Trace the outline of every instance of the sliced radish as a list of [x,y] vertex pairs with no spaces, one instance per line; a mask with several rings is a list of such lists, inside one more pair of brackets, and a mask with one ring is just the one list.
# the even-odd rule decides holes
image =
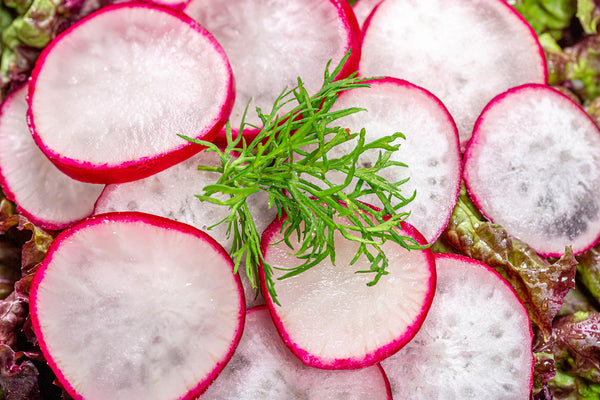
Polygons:
[[53,242],[32,283],[31,296],[31,312],[34,329],[42,350],[60,382],[74,399],[97,399],[195,399],[218,374],[230,358],[241,336],[245,316],[242,290],[239,278],[233,274],[233,263],[224,250],[209,236],[188,225],[143,213],[114,213],[92,217],[64,231]]
[[43,51],[33,71],[30,86],[30,125],[36,141],[42,150],[59,169],[79,180],[96,183],[124,182],[148,176],[185,159],[199,151],[201,147],[179,138],[178,134],[209,140],[220,130],[228,116],[233,102],[233,79],[225,54],[211,35],[188,17],[174,11],[147,4],[125,3],[104,8],[75,24],[60,35]]
[[[184,11],[191,16],[214,35],[227,53],[236,77],[237,96],[231,117],[231,127],[237,133],[246,106],[252,99],[246,121],[260,127],[261,122],[254,111],[258,107],[268,114],[275,100],[286,86],[291,89],[297,85],[297,78],[301,76],[306,89],[312,94],[320,89],[326,64],[332,59],[331,71],[337,65],[348,50],[352,49],[352,55],[339,75],[345,76],[356,70],[360,52],[360,35],[358,25],[347,0],[291,0],[281,1],[259,0],[192,0]],[[249,127],[243,132],[251,139],[258,131]],[[222,133],[219,140],[223,141],[225,137]]]
[[330,371],[306,367],[283,343],[265,306],[248,309],[243,336],[231,360],[223,371],[200,399],[239,400],[274,399],[295,399],[332,400],[336,399],[353,400],[392,400],[386,376],[379,364],[359,370],[350,370]]
[[[288,246],[282,242],[283,236],[281,232],[282,220],[276,220],[267,228],[262,239],[262,248],[265,260],[273,269],[273,277],[276,281],[275,287],[280,305],[275,305],[261,280],[263,292],[277,328],[288,347],[307,365],[327,369],[353,369],[372,365],[391,355],[407,343],[417,332],[423,321],[432,301],[435,284],[435,266],[431,250],[406,250],[398,244],[388,241],[382,247],[389,260],[388,275],[384,275],[375,286],[366,286],[373,278],[368,274],[354,272],[370,270],[370,262],[363,256],[353,265],[349,265],[358,248],[358,244],[343,238],[335,232],[336,265],[327,259],[311,269],[289,278],[276,280],[287,272],[281,269],[297,267],[302,263]],[[424,238],[410,225],[402,223],[402,233],[424,244]],[[294,248],[299,247],[295,237],[289,237]]]
[[469,399],[524,400],[529,399],[533,375],[532,334],[530,322],[524,307],[510,286],[493,270],[480,262],[454,254],[436,255],[436,261],[438,278],[435,298],[426,320],[413,340],[397,353],[381,363],[390,381],[394,398],[415,400],[446,399]]
[[600,236],[600,201],[597,195],[600,190],[600,130],[580,106],[558,91],[543,85],[523,85],[496,97],[484,110],[477,122],[472,139],[465,154],[464,179],[472,199],[487,218],[501,225],[512,235],[524,241],[541,254],[547,256],[558,256],[564,253],[566,246],[571,246],[575,254],[580,253],[592,247]]
[[60,230],[90,215],[96,200],[105,186],[76,181],[59,171],[45,156],[36,145],[29,130],[26,119],[27,109],[27,86],[22,86],[7,97],[0,107],[0,183],[6,196],[17,204],[19,211],[37,225],[46,229]]
[[[147,178],[127,183],[107,185],[97,201],[94,214],[118,211],[140,211],[176,220],[193,226],[209,234],[228,251],[232,248],[232,239],[227,236],[227,224],[220,224],[209,230],[208,228],[218,223],[229,214],[229,208],[198,200],[195,195],[201,193],[204,186],[215,183],[220,175],[216,173],[196,170],[198,165],[220,166],[220,159],[215,152],[203,151],[185,161]],[[268,197],[265,192],[259,192],[249,198],[249,206],[259,233],[264,230],[276,215],[276,209],[268,207]],[[244,270],[239,271],[246,297],[248,307],[264,303],[262,297],[256,295]]]
[[361,27],[367,19],[370,14],[373,10],[382,0],[359,0],[353,5],[353,10],[357,20]]
[[421,0],[417,1],[395,0],[385,0],[379,4],[363,27],[364,35],[359,71],[363,76],[375,76],[386,75],[405,79],[429,90],[443,101],[457,123],[462,148],[470,138],[475,120],[487,103],[496,95],[512,87],[527,83],[545,83],[547,76],[544,56],[535,33],[520,15],[503,0]]
[[[396,132],[401,132],[406,136],[406,140],[400,142],[400,149],[391,155],[391,160],[406,163],[408,167],[389,167],[381,171],[380,175],[392,183],[408,178],[410,180],[402,186],[402,191],[409,198],[416,190],[416,198],[404,210],[412,212],[406,221],[418,229],[428,242],[433,242],[438,238],[447,224],[457,199],[460,183],[460,171],[461,157],[456,127],[450,115],[441,102],[427,91],[407,82],[392,78],[370,82],[372,87],[353,89],[342,93],[332,108],[332,111],[353,107],[365,108],[367,112],[359,112],[340,119],[338,123],[357,133],[362,128],[366,128],[366,142],[373,141]],[[376,163],[379,156],[378,149],[362,153],[358,161],[358,167],[368,168]],[[327,155],[341,157],[354,149],[356,142],[352,141],[335,147]],[[376,195],[368,195],[360,199],[368,203],[381,207],[380,202]],[[346,177],[340,175],[327,177],[341,185]]]

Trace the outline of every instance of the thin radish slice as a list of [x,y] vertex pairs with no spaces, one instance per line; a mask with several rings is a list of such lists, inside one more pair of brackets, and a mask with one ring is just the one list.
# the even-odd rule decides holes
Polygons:
[[353,10],[357,20],[360,26],[362,26],[375,7],[383,0],[359,0],[353,5]]
[[363,27],[364,35],[359,71],[363,76],[376,76],[385,75],[405,79],[429,90],[443,101],[457,123],[463,149],[471,135],[475,120],[487,103],[496,95],[512,87],[527,83],[545,83],[547,78],[545,59],[535,33],[520,15],[503,0],[421,0],[417,1],[395,0],[385,0],[379,4]]
[[533,376],[532,333],[529,319],[524,307],[510,286],[493,270],[480,262],[461,256],[452,254],[436,255],[436,261],[438,278],[435,298],[426,320],[413,340],[397,353],[381,363],[390,381],[394,398],[415,400],[444,399],[469,399],[524,400],[529,399]]
[[27,86],[22,86],[7,97],[0,107],[0,183],[6,196],[17,204],[19,212],[26,216],[37,225],[46,229],[59,230],[75,223],[91,214],[96,200],[105,186],[76,181],[61,172],[48,160],[35,143],[28,128],[26,117],[27,111]]
[[224,250],[209,236],[188,225],[143,213],[114,213],[92,217],[62,232],[53,242],[32,283],[31,296],[31,311],[33,326],[43,352],[63,387],[76,399],[145,399],[195,399],[218,374],[230,358],[241,336],[245,315],[242,288],[238,277],[233,274],[233,263]]
[[[192,0],[184,11],[209,30],[223,46],[230,60],[236,79],[237,96],[231,117],[231,127],[237,133],[246,106],[252,99],[246,121],[260,127],[261,122],[253,109],[260,107],[265,113],[269,113],[274,102],[285,86],[292,88],[297,85],[297,77],[301,77],[308,92],[313,94],[321,88],[326,63],[332,59],[331,70],[337,65],[348,50],[352,49],[352,55],[339,75],[343,77],[356,70],[360,52],[360,36],[358,24],[348,3],[344,0],[289,0],[281,1],[259,0]],[[248,128],[243,131],[251,139],[259,130]],[[226,136],[222,133],[218,141],[223,142]]]
[[33,71],[30,86],[30,125],[36,141],[42,150],[57,167],[76,179],[96,183],[111,183],[128,181],[148,176],[187,158],[199,151],[201,147],[180,138],[178,134],[209,140],[220,130],[228,116],[233,102],[233,81],[230,68],[224,52],[211,35],[188,17],[174,11],[147,4],[125,3],[103,8],[72,26],[56,38],[42,53]]
[[349,400],[392,400],[388,381],[381,367],[377,365],[358,370],[346,370],[332,371],[317,369],[305,366],[282,342],[266,307],[262,306],[248,310],[243,336],[231,360],[223,371],[200,399],[225,400],[285,399],[328,400],[340,399]]
[[577,254],[591,248],[600,236],[600,174],[600,130],[583,109],[563,94],[545,85],[524,85],[497,96],[484,110],[477,122],[472,139],[465,154],[464,179],[472,199],[487,218],[501,225],[511,234],[524,241],[541,254],[547,256],[558,256],[564,253],[566,246],[572,246],[573,252]]
[[[370,264],[366,257],[360,257],[355,264],[349,265],[359,245],[344,238],[337,231],[335,235],[336,264],[332,265],[329,259],[302,273],[282,280],[276,280],[288,271],[280,270],[299,266],[302,261],[282,241],[284,235],[280,232],[283,220],[276,220],[267,228],[262,239],[262,248],[265,260],[273,269],[273,277],[276,281],[275,287],[280,305],[275,305],[261,279],[263,293],[277,328],[287,346],[307,365],[325,369],[354,369],[372,365],[391,355],[407,343],[416,334],[424,319],[432,301],[435,285],[435,266],[431,250],[406,250],[398,244],[387,241],[382,247],[389,260],[388,275],[384,275],[375,286],[366,286],[372,279],[371,274],[358,273],[354,271],[369,271]],[[410,225],[402,223],[402,234],[412,237],[420,243],[425,243],[424,238]],[[295,249],[299,248],[296,238],[291,236],[290,240]]]
[[[221,224],[209,230],[208,228],[220,222],[230,213],[227,207],[199,201],[194,195],[201,193],[204,186],[216,183],[220,174],[211,172],[197,170],[198,165],[220,166],[220,158],[215,152],[203,151],[185,161],[147,178],[131,182],[107,185],[96,203],[94,214],[119,211],[140,211],[176,220],[193,226],[209,234],[228,252],[231,248],[233,239],[227,236],[227,224]],[[276,215],[276,210],[268,208],[268,196],[263,192],[259,192],[249,198],[249,206],[259,233],[264,230]],[[239,271],[243,286],[248,307],[264,303],[262,296],[256,296],[245,271]]]
[[[371,81],[371,87],[353,89],[342,93],[332,108],[333,111],[354,107],[364,108],[367,112],[359,112],[340,119],[339,123],[357,133],[363,126],[366,130],[366,141],[370,142],[399,131],[406,135],[406,140],[401,141],[400,149],[392,155],[391,160],[406,163],[409,167],[390,167],[381,171],[381,176],[391,182],[395,182],[410,178],[401,188],[407,198],[416,190],[416,198],[404,210],[412,212],[406,221],[418,229],[428,242],[433,242],[438,238],[447,224],[457,199],[460,183],[461,156],[456,127],[450,115],[441,102],[427,91],[407,82],[392,78]],[[368,168],[376,163],[380,153],[376,149],[362,154],[358,161],[358,167]],[[328,155],[340,157],[351,152],[357,143],[353,141],[335,147]],[[378,207],[382,206],[376,195],[368,195],[360,199]],[[342,184],[345,177],[332,175],[328,178],[336,183]]]

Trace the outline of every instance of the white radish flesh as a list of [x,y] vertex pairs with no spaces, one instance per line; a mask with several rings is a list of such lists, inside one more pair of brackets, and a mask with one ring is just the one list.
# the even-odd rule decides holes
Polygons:
[[29,130],[26,119],[27,109],[27,86],[22,86],[7,97],[0,107],[0,182],[5,195],[17,204],[19,212],[41,227],[53,230],[62,229],[90,215],[97,199],[105,185],[84,183],[74,180],[57,169],[46,157],[36,145]]
[[[252,98],[246,121],[260,127],[261,122],[254,111],[257,106],[268,115],[275,100],[286,86],[290,88],[297,86],[297,77],[302,77],[305,88],[313,95],[321,86],[325,67],[328,61],[332,60],[330,71],[337,65],[348,50],[352,49],[353,53],[340,76],[345,76],[356,70],[358,59],[360,55],[360,37],[359,28],[351,9],[346,0],[281,0],[277,1],[263,0],[192,0],[184,11],[211,32],[227,52],[236,78],[236,98],[231,117],[231,126],[234,131],[238,130],[245,109]],[[243,134],[254,135],[258,132],[249,127]],[[226,135],[221,135],[219,141],[224,139]]]
[[[418,330],[430,306],[435,286],[435,267],[430,249],[408,251],[396,243],[388,241],[381,246],[389,260],[388,275],[384,275],[375,286],[366,286],[374,278],[369,274],[354,272],[370,270],[370,263],[363,255],[355,264],[349,265],[359,245],[344,238],[337,231],[335,235],[336,265],[327,259],[311,269],[289,278],[276,280],[287,272],[280,270],[298,266],[302,263],[282,241],[283,235],[280,231],[282,220],[278,220],[269,226],[263,235],[262,246],[265,262],[272,267],[279,306],[269,297],[262,281],[263,293],[276,325],[287,346],[307,365],[325,369],[354,369],[372,365],[391,355],[408,342]],[[424,243],[423,237],[408,224],[404,224],[402,233]],[[293,234],[290,240],[295,249],[299,247]]]
[[600,200],[597,195],[600,191],[600,130],[583,109],[561,93],[544,85],[525,85],[509,91],[495,98],[486,108],[477,122],[472,140],[465,154],[464,177],[469,193],[478,207],[487,218],[503,226],[510,234],[519,238],[543,255],[556,256],[563,254],[566,246],[571,246],[575,254],[580,253],[593,246],[600,236]]
[[233,79],[225,54],[211,35],[188,17],[179,13],[147,4],[125,3],[103,8],[70,27],[45,48],[35,66],[30,84],[30,125],[36,141],[44,153],[63,171],[76,179],[98,183],[124,182],[148,176],[189,157],[200,150],[199,146],[183,140],[178,134],[209,140],[219,131],[229,114],[233,101]]
[[516,11],[503,0],[421,0],[417,1],[397,0],[384,0],[377,7],[363,28],[364,36],[359,71],[364,76],[376,76],[385,75],[404,79],[429,90],[442,100],[456,121],[463,149],[471,134],[475,120],[487,103],[496,95],[512,87],[527,83],[546,83],[546,70],[544,57],[535,33]]
[[369,16],[373,10],[382,0],[359,0],[354,4],[353,8],[356,18],[360,26],[362,26]]
[[[209,230],[208,228],[220,222],[229,214],[229,208],[198,200],[195,195],[202,193],[204,186],[216,183],[219,173],[197,170],[197,165],[220,166],[220,158],[215,152],[203,151],[185,161],[147,178],[125,183],[107,185],[97,201],[94,212],[96,214],[119,211],[139,211],[165,217],[191,225],[209,234],[228,251],[231,249],[233,238],[227,237],[227,223],[220,224]],[[249,208],[259,233],[263,232],[276,215],[276,209],[268,209],[268,196],[263,192],[259,192],[249,198]],[[244,288],[248,308],[263,302],[262,296],[257,296],[251,285],[244,268],[240,275]]]
[[243,336],[234,355],[224,370],[200,399],[205,400],[245,400],[268,399],[290,400],[299,398],[309,400],[392,400],[386,376],[379,365],[373,366],[358,370],[348,370],[330,371],[307,367],[284,345],[274,325],[268,310],[264,306],[248,309]]
[[231,356],[241,336],[245,314],[243,296],[240,281],[233,273],[233,263],[224,250],[212,238],[188,225],[143,213],[115,213],[92,217],[64,231],[54,241],[32,284],[31,299],[31,312],[34,329],[42,350],[60,382],[73,398],[91,400],[97,399],[132,400],[193,399],[203,391],[222,369]]
[[506,400],[529,399],[532,381],[533,357],[531,349],[532,337],[530,322],[525,309],[512,289],[497,273],[487,266],[474,260],[453,254],[436,255],[437,277],[436,295],[428,315],[420,330],[411,342],[398,352],[381,363],[389,378],[394,398],[416,400],[485,399]]

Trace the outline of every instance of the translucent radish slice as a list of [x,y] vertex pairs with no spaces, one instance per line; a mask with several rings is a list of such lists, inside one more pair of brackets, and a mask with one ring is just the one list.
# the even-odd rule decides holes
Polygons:
[[386,0],[379,4],[363,27],[364,35],[359,71],[364,76],[376,76],[385,75],[405,79],[429,90],[443,101],[458,125],[461,145],[463,149],[471,135],[475,120],[487,103],[496,95],[512,87],[527,83],[545,83],[547,75],[544,57],[535,33],[516,11],[503,0],[421,0],[417,1],[395,0]]
[[105,186],[76,181],[61,172],[48,160],[35,143],[28,128],[26,117],[28,107],[26,102],[27,86],[23,86],[9,95],[0,107],[0,183],[6,196],[17,204],[19,212],[41,227],[53,230],[60,230],[90,215],[96,200]]
[[501,225],[511,234],[524,241],[541,254],[547,256],[558,256],[564,253],[565,246],[571,246],[576,254],[590,249],[600,236],[600,168],[600,129],[580,107],[561,93],[544,85],[525,85],[509,91],[497,97],[485,108],[476,125],[472,139],[465,154],[464,179],[472,199],[487,218]]
[[146,4],[126,3],[103,8],[67,29],[43,51],[33,71],[30,86],[30,125],[36,141],[44,153],[62,170],[74,178],[94,183],[111,183],[128,181],[148,176],[186,159],[200,150],[199,146],[181,139],[178,134],[209,140],[220,130],[230,111],[233,101],[233,82],[228,62],[221,48],[211,35],[188,17],[174,11]]
[[[365,108],[366,112],[356,113],[339,120],[339,124],[349,128],[352,132],[359,132],[362,127],[366,128],[366,141],[374,141],[384,136],[402,132],[407,138],[401,142],[400,149],[392,155],[391,160],[407,163],[408,167],[390,167],[382,170],[381,175],[390,182],[396,182],[407,178],[411,178],[402,187],[402,192],[409,198],[416,190],[416,199],[403,210],[412,212],[407,221],[418,229],[429,242],[435,242],[447,224],[457,199],[460,183],[460,170],[461,158],[456,127],[450,115],[441,102],[427,91],[407,82],[392,78],[372,81],[370,88],[360,88],[342,92],[331,111],[353,107]],[[379,151],[366,151],[359,159],[358,166],[368,168],[377,162]],[[352,141],[336,147],[328,154],[341,157],[354,149],[356,142]],[[381,207],[379,199],[373,194],[360,199],[368,203]],[[329,178],[340,184],[344,182],[344,177],[331,175]]]
[[[94,214],[118,211],[140,211],[176,220],[193,226],[209,234],[229,252],[232,245],[232,238],[228,238],[227,231],[227,224],[221,224],[209,230],[208,228],[220,222],[229,214],[229,208],[198,200],[194,195],[201,194],[204,186],[216,183],[220,174],[197,170],[198,165],[220,166],[220,159],[216,153],[203,151],[183,162],[147,178],[127,183],[107,185],[96,203]],[[259,192],[250,198],[249,206],[259,233],[263,231],[276,216],[276,209],[268,209],[268,196],[263,192]],[[246,297],[246,302],[249,307],[265,303],[261,296],[257,297],[245,272],[239,270]]]
[[[325,369],[354,369],[372,365],[391,355],[407,343],[416,334],[424,319],[432,301],[435,285],[435,267],[432,253],[429,249],[408,251],[398,244],[388,241],[382,247],[389,260],[388,275],[384,275],[375,286],[366,286],[373,278],[368,274],[354,272],[370,270],[370,263],[362,256],[354,265],[350,263],[359,245],[335,234],[336,264],[332,265],[329,259],[310,269],[295,276],[280,280],[276,279],[288,272],[281,270],[299,266],[301,262],[281,240],[284,235],[280,232],[282,221],[277,219],[263,234],[262,247],[265,260],[273,269],[277,298],[282,306],[275,305],[261,280],[263,292],[277,328],[287,346],[307,365]],[[404,223],[402,233],[424,244],[424,238],[410,225]],[[299,248],[295,237],[290,237],[293,248]]]
[[330,371],[306,367],[283,343],[265,306],[248,309],[243,336],[234,355],[224,370],[200,399],[238,400],[281,399],[332,400],[336,399],[353,400],[391,400],[389,385],[381,367],[377,365],[358,370]]
[[[345,76],[356,70],[360,51],[360,35],[358,25],[347,0],[291,0],[281,1],[259,0],[192,0],[184,11],[209,30],[224,48],[229,58],[235,75],[237,95],[231,118],[232,129],[237,130],[248,102],[252,99],[246,121],[260,127],[261,122],[254,111],[258,107],[268,114],[275,100],[286,86],[291,89],[297,85],[297,78],[301,76],[308,93],[314,93],[321,88],[326,63],[332,59],[332,69],[337,65],[348,50],[352,48],[353,54],[340,75]],[[250,137],[256,135],[257,131],[249,128],[243,132]],[[222,134],[219,141],[226,138]]]
[[90,218],[62,232],[52,244],[33,281],[31,292],[31,311],[33,326],[43,352],[59,380],[73,398],[90,400],[99,399],[130,400],[195,399],[219,373],[230,358],[241,336],[245,315],[241,283],[233,271],[232,260],[212,238],[188,225],[143,213],[114,213]]
[[436,254],[437,276],[436,295],[428,315],[420,330],[411,342],[398,352],[381,363],[389,378],[394,398],[416,400],[445,399],[468,399],[529,400],[533,374],[532,335],[530,322],[525,309],[512,289],[495,271],[483,264],[468,258],[452,254],[442,255]]

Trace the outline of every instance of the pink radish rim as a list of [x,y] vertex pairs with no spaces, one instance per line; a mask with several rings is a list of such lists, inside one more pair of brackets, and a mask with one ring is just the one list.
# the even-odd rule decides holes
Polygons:
[[[436,260],[441,259],[454,259],[465,263],[481,269],[487,270],[498,278],[501,283],[508,288],[517,300],[524,315],[526,315],[529,319],[529,315],[521,300],[511,285],[495,270],[486,264],[477,260],[462,255],[451,253],[435,253],[434,256]],[[529,382],[529,388],[533,388],[533,378],[535,363],[535,358],[532,352],[531,357],[531,370]],[[530,338],[532,341],[534,336],[531,324],[529,322],[528,329]]]
[[[342,358],[327,362],[322,362],[320,357],[315,356],[298,346],[289,335],[277,314],[276,310],[278,306],[274,303],[267,289],[265,279],[263,262],[259,266],[259,277],[261,289],[275,325],[282,339],[288,348],[301,359],[303,363],[309,366],[322,369],[358,369],[376,364],[395,353],[410,341],[416,334],[422,325],[431,306],[434,297],[436,282],[435,260],[431,248],[423,249],[429,267],[430,275],[428,283],[428,290],[426,294],[420,311],[402,334],[387,344],[359,357]],[[267,253],[272,237],[280,232],[283,222],[287,217],[284,213],[281,218],[276,218],[265,230],[261,239],[261,251],[264,257]],[[400,226],[402,233],[416,240],[419,244],[423,245],[427,243],[424,237],[411,225],[402,221]],[[366,205],[374,209],[378,208]]]
[[182,143],[167,152],[118,163],[114,165],[98,164],[87,161],[75,159],[63,156],[54,150],[47,147],[38,134],[35,123],[32,107],[33,97],[35,93],[37,80],[41,70],[49,54],[57,43],[81,25],[101,14],[123,8],[144,8],[165,13],[178,19],[200,34],[208,40],[224,62],[229,79],[226,98],[220,109],[219,113],[211,123],[205,127],[205,130],[196,134],[194,138],[207,141],[211,141],[216,137],[228,118],[233,106],[235,98],[235,84],[232,70],[224,50],[212,35],[190,17],[169,7],[154,4],[137,2],[114,4],[104,7],[76,22],[58,35],[48,46],[43,49],[32,71],[29,86],[27,121],[36,144],[57,167],[68,175],[90,183],[120,183],[146,177],[163,170],[199,152],[203,147],[181,139]]
[[[480,212],[488,221],[494,221],[485,212],[481,207],[481,201],[472,190],[469,183],[469,171],[466,167],[467,161],[472,157],[473,149],[479,143],[481,134],[480,125],[484,123],[486,113],[495,106],[498,101],[500,101],[514,93],[524,90],[532,89],[539,90],[549,90],[558,95],[566,99],[574,105],[580,108],[582,113],[596,128],[596,132],[600,135],[600,129],[588,113],[587,113],[567,96],[559,91],[549,86],[542,84],[528,83],[510,89],[496,96],[485,106],[475,123],[472,136],[467,144],[463,159],[463,179],[469,196]],[[590,244],[580,249],[573,249],[574,254],[580,254],[592,248],[600,239],[600,233]],[[544,252],[535,250],[541,257],[560,257],[565,253],[555,252]]]
[[[195,236],[201,240],[208,242],[212,248],[226,260],[230,266],[233,274],[234,264],[227,252],[211,237],[205,233],[189,225],[165,218],[140,212],[114,212],[89,217],[59,234],[51,243],[45,258],[40,264],[31,284],[29,305],[32,324],[41,349],[49,365],[57,377],[61,385],[74,400],[86,400],[83,396],[77,393],[65,376],[48,350],[38,317],[37,296],[38,289],[47,269],[60,245],[78,231],[95,225],[99,225],[109,222],[125,223],[136,222],[143,222],[158,228],[177,231],[184,234]],[[234,277],[240,297],[240,311],[238,317],[238,327],[228,352],[222,360],[216,364],[212,372],[184,395],[176,400],[191,400],[202,394],[217,377],[231,358],[242,336],[246,313],[242,285],[239,277],[236,273]]]

